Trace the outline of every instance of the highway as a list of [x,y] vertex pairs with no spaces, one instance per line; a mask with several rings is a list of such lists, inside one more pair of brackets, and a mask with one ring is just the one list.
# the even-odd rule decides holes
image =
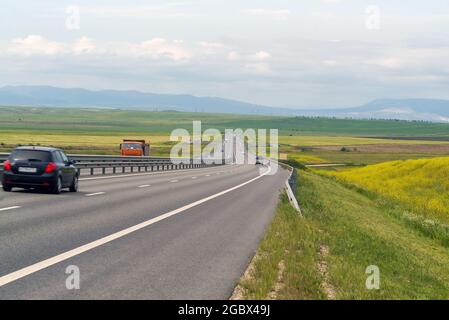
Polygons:
[[[231,295],[236,283],[248,265],[274,213],[280,191],[284,186],[289,173],[281,168],[275,175],[260,175],[258,165],[228,165],[207,168],[120,176],[81,177],[79,193],[64,192],[60,196],[17,189],[11,193],[0,192],[0,299],[227,299]],[[66,267],[76,265],[80,271],[80,290],[66,289]]]

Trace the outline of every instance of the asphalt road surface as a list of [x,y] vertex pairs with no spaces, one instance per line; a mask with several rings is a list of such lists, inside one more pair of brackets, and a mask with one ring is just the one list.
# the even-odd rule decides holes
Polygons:
[[[260,175],[258,165],[229,165],[219,167],[126,176],[83,178],[78,193],[63,192],[60,196],[17,189],[12,193],[0,192],[0,299],[227,299],[250,261],[274,213],[278,198],[289,172],[281,169],[274,175]],[[74,274],[69,266],[75,266],[80,272],[80,289],[67,290],[66,279]]]

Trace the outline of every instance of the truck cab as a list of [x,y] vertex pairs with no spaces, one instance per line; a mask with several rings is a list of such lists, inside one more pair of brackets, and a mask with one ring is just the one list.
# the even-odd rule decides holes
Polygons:
[[148,142],[147,144],[145,140],[132,140],[124,139],[122,144],[120,144],[121,155],[124,156],[149,156],[150,150],[150,145]]

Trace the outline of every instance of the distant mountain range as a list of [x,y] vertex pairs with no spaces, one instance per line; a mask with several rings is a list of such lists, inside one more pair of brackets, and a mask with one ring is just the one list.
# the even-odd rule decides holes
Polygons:
[[434,122],[449,123],[449,100],[425,99],[378,99],[362,106],[349,108],[337,109],[326,109],[304,110],[299,111],[300,115],[309,116],[333,117],[342,118],[365,119],[379,119],[417,121],[427,121]]
[[171,110],[175,111],[247,114],[297,116],[313,116],[360,119],[393,119],[415,121],[428,121],[449,123],[449,100],[423,99],[384,99],[376,100],[365,105],[356,107],[339,109],[299,109],[264,106],[227,99],[212,97],[199,97],[188,95],[157,94],[134,91],[126,91],[110,90],[94,91],[76,88],[71,89],[46,86],[5,86],[0,89],[0,105],[37,106],[60,107],[92,107],[130,109],[157,111]]

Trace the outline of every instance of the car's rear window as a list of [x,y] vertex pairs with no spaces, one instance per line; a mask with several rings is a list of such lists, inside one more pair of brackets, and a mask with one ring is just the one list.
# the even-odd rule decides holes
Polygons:
[[45,151],[31,150],[16,150],[11,153],[10,158],[11,160],[16,161],[24,160],[31,161],[46,162],[50,162],[51,160],[51,156],[50,152]]

